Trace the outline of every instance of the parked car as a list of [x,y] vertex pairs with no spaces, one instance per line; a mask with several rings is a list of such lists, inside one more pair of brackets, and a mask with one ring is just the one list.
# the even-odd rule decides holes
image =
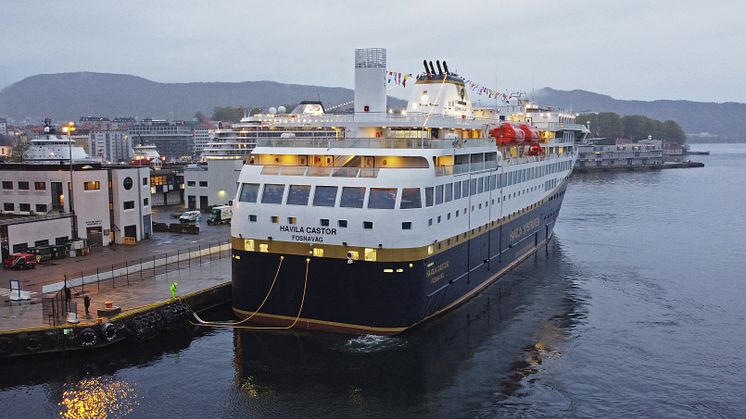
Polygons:
[[2,261],[5,268],[14,269],[19,269],[34,268],[37,264],[36,255],[29,253],[15,253],[17,254],[12,254]]
[[183,213],[182,214],[179,218],[179,221],[183,223],[199,222],[201,218],[201,212],[197,210],[193,211],[187,211]]

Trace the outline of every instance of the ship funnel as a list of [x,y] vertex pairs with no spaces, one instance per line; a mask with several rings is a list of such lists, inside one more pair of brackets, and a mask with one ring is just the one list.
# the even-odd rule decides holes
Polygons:
[[355,121],[359,121],[379,119],[386,115],[387,107],[386,84],[386,49],[382,48],[364,48],[355,50],[355,80],[354,103],[354,117]]
[[436,64],[438,69],[438,74],[441,75],[443,74],[442,67],[441,69],[440,61],[438,60],[436,60]]
[[449,74],[450,73],[448,69],[446,61],[444,59],[443,63],[443,67],[446,74]]
[[433,75],[438,74],[435,71],[433,64],[433,62],[431,61],[429,61],[429,65],[431,72]]
[[425,69],[425,71],[428,76],[430,75],[430,71],[428,67],[427,61],[425,60],[423,60],[423,64]]

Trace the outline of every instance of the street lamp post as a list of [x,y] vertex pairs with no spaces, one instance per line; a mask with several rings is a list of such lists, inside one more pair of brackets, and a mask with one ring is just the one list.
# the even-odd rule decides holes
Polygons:
[[62,128],[62,131],[67,134],[68,140],[69,162],[70,177],[69,200],[69,207],[72,218],[72,240],[77,240],[78,234],[77,218],[74,209],[74,191],[73,168],[72,145],[72,141],[71,134],[76,130],[74,122],[70,122]]

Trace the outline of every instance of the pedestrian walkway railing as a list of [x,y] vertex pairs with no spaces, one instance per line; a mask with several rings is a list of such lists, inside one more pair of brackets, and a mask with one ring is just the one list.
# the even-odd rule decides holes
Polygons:
[[56,293],[65,289],[70,289],[77,293],[84,294],[87,289],[94,289],[98,291],[105,287],[114,288],[129,286],[136,286],[139,282],[156,278],[168,273],[185,269],[189,270],[230,257],[230,242],[217,242],[180,249],[175,252],[156,254],[146,257],[126,261],[122,263],[100,266],[94,269],[77,272],[69,272],[63,275],[59,282],[43,286],[42,293],[47,294]]

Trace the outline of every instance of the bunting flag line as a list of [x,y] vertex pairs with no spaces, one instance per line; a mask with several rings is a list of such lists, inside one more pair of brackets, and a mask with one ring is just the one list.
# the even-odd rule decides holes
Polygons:
[[[496,99],[508,104],[511,99],[520,97],[523,94],[519,92],[509,93],[500,91],[480,85],[469,79],[465,79],[464,82],[466,87],[467,87],[474,93],[478,95],[485,95],[491,99]],[[417,75],[410,73],[387,71],[387,85],[392,87],[400,86],[406,88],[406,84],[409,79],[418,77],[422,74],[417,74]]]

